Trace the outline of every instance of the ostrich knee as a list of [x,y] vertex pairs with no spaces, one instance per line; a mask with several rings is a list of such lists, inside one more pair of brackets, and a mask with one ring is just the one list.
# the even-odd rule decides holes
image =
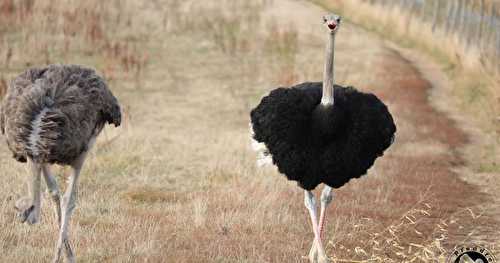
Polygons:
[[310,191],[305,191],[305,197],[304,201],[305,205],[308,210],[316,210],[316,201],[312,192]]
[[76,189],[76,185],[73,190],[74,191],[72,191],[63,197],[63,201],[62,202],[65,212],[65,214],[71,216],[76,206],[76,194],[77,196]]
[[322,241],[324,237],[324,236],[326,221],[326,209],[328,205],[332,202],[333,198],[333,192],[331,187],[326,185],[322,192],[321,197],[321,207],[320,212],[319,227],[320,237]]
[[61,223],[61,209],[60,204],[61,202],[60,195],[59,191],[56,190],[56,191],[49,190],[49,194],[51,197],[53,201],[58,222],[59,226]]
[[322,192],[321,197],[321,205],[325,207],[329,205],[332,201],[333,199],[333,195],[334,195],[331,187],[327,186],[326,185]]
[[48,192],[52,200],[56,203],[60,203],[60,192],[57,190],[49,190]]

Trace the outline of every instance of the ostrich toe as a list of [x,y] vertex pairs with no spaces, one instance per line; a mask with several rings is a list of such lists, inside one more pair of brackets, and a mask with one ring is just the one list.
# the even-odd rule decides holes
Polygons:
[[329,263],[331,262],[326,255],[324,255],[318,254],[317,261],[319,263]]
[[310,262],[313,263],[318,263],[318,252],[316,247],[316,243],[314,241],[313,244],[310,250],[308,257]]
[[17,215],[21,223],[26,223],[25,222],[31,225],[39,222],[39,214],[35,212],[35,207],[32,203],[30,199],[27,197],[25,197],[18,200],[15,205],[15,209],[18,210]]

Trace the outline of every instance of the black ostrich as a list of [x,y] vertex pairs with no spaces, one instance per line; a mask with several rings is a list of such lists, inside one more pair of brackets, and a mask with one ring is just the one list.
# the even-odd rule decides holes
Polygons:
[[[77,183],[82,166],[90,149],[106,123],[113,124],[118,127],[121,122],[121,115],[120,106],[102,78],[96,74],[94,70],[74,65],[52,65],[44,68],[31,68],[14,79],[9,87],[0,112],[0,131],[5,135],[8,146],[16,160],[22,162],[28,162],[31,169],[30,186],[30,197],[20,199],[16,204],[22,222],[33,224],[38,223],[40,219],[41,193],[40,188],[41,174],[43,174],[49,191],[53,199],[60,230],[53,262],[60,262],[63,248],[69,262],[75,262],[75,258],[69,242],[68,228],[71,215],[76,205]],[[51,164],[70,165],[72,169],[68,186],[64,195],[61,200],[57,183],[50,169]]]
[[[251,113],[251,126],[256,148],[260,153],[259,165],[272,161],[289,180],[297,181],[299,186],[305,190],[305,205],[309,212],[313,226],[314,240],[309,256],[310,262],[328,262],[322,243],[323,233],[325,225],[325,211],[332,198],[332,188],[339,188],[353,178],[358,178],[364,174],[392,143],[396,129],[393,119],[386,106],[375,95],[358,91],[354,88],[334,85],[334,46],[335,36],[341,22],[341,16],[331,14],[323,17],[328,33],[323,83],[317,82],[302,83],[289,88],[280,87],[270,92]],[[317,218],[316,203],[312,190],[322,183],[326,185],[321,195],[321,206],[319,224]]]

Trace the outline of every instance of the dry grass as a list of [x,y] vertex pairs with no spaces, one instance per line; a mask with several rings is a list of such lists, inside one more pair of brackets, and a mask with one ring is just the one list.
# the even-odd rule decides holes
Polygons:
[[3,98],[6,93],[7,89],[7,83],[3,77],[0,77],[0,99]]
[[[323,30],[318,26],[309,27],[312,21],[317,21],[322,11],[293,1],[277,0],[246,1],[242,0],[206,1],[70,1],[65,0],[43,1],[11,0],[2,2],[0,24],[2,52],[8,51],[0,59],[0,71],[6,81],[29,65],[58,62],[90,64],[105,75],[124,108],[124,125],[117,129],[105,129],[86,165],[82,176],[78,204],[71,227],[72,238],[79,260],[85,262],[303,262],[312,240],[301,189],[283,179],[274,168],[260,170],[255,167],[255,156],[248,149],[248,112],[271,87],[308,80],[321,80],[323,52]],[[441,256],[453,246],[447,242],[461,240],[474,230],[471,219],[462,213],[481,199],[449,171],[450,163],[459,162],[450,155],[449,143],[435,130],[455,131],[446,121],[435,116],[426,102],[424,85],[418,81],[418,74],[407,64],[390,65],[390,59],[402,60],[385,49],[380,41],[347,23],[338,44],[338,79],[366,90],[376,91],[390,106],[396,115],[399,129],[398,143],[370,172],[369,176],[351,183],[339,191],[329,213],[330,223],[328,253],[338,259],[346,260],[399,262],[413,259],[432,262],[431,256]],[[56,235],[55,219],[46,195],[43,203],[42,224],[32,227],[16,223],[13,207],[14,200],[26,192],[27,169],[11,159],[6,146],[2,144],[0,154],[0,170],[5,180],[0,189],[0,262],[34,262],[50,258]],[[408,96],[408,90],[393,91],[402,86],[401,81],[422,96]],[[459,206],[456,202],[462,194],[471,197]],[[387,77],[388,66],[400,69]],[[64,181],[64,169],[58,169],[60,182]],[[415,129],[423,120],[428,126]]]

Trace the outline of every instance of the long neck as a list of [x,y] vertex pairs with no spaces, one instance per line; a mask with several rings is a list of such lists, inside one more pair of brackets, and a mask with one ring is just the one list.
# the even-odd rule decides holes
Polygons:
[[329,33],[326,47],[325,62],[323,76],[323,89],[321,101],[321,105],[334,105],[334,81],[335,83],[334,74],[334,51],[335,37],[335,33]]

